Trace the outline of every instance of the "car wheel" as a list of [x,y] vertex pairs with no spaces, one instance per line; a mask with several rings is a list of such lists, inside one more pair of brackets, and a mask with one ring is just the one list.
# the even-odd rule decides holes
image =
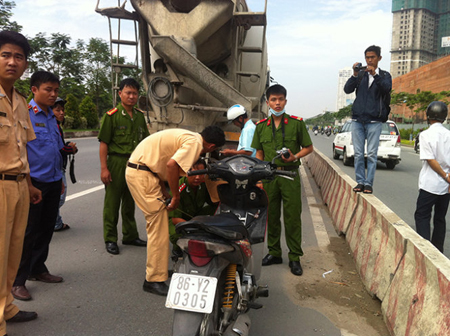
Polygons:
[[346,166],[351,166],[352,164],[352,159],[347,156],[347,153],[345,149],[344,148],[343,157],[343,164]]
[[387,169],[393,170],[395,168],[396,164],[394,161],[386,161],[386,165]]
[[333,159],[337,159],[336,160],[340,158],[340,154],[338,153],[337,152],[334,146],[333,147]]

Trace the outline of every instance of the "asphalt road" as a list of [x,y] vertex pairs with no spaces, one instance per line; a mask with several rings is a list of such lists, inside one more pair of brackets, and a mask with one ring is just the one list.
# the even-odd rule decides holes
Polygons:
[[[415,229],[414,215],[418,193],[418,179],[422,164],[419,158],[419,154],[415,153],[412,147],[402,146],[402,161],[392,170],[387,169],[385,164],[378,161],[374,184],[374,195],[378,198],[414,229]],[[319,135],[315,136],[311,131],[310,134],[314,147],[333,160],[332,156],[332,147],[334,136]],[[334,161],[345,173],[355,180],[354,167],[350,166],[344,166],[342,160],[342,155],[339,160]],[[450,225],[447,228],[447,239],[444,246],[444,253],[448,258],[450,255]],[[446,219],[450,224],[450,212],[448,212]]]
[[[119,245],[121,254],[115,257],[105,251],[102,231],[103,187],[99,177],[98,141],[93,138],[76,139],[79,150],[75,160],[76,184],[69,183],[67,200],[62,210],[63,220],[71,226],[70,230],[54,233],[47,264],[51,272],[64,277],[64,283],[50,284],[28,281],[27,286],[34,300],[27,302],[16,301],[20,309],[37,311],[40,317],[32,322],[8,325],[9,336],[78,335],[100,336],[113,335],[171,335],[172,310],[164,308],[165,298],[146,293],[142,289],[145,273],[145,248]],[[342,316],[339,328],[316,309],[303,308],[299,303],[297,289],[313,271],[320,272],[314,283],[322,278],[324,262],[306,266],[304,277],[296,277],[290,274],[285,257],[284,264],[263,268],[260,284],[269,284],[270,297],[263,299],[264,308],[251,312],[252,323],[251,336],[279,335],[330,336],[351,335],[341,329],[347,329]],[[304,206],[303,214],[305,249],[318,249],[309,208]],[[321,210],[326,231],[330,237],[337,237],[325,210]],[[145,238],[145,222],[140,209],[135,209],[141,238]],[[343,309],[328,301],[325,307],[339,315]],[[358,324],[353,327],[364,331],[365,322],[351,317]],[[332,263],[328,269],[334,268],[336,273],[340,266]],[[344,298],[345,303],[351,298]],[[320,195],[315,188],[315,194]]]

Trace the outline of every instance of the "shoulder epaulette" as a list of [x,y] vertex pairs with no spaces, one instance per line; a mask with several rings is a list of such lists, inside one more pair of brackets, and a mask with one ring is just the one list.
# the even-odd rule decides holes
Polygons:
[[293,119],[300,120],[298,121],[303,121],[303,118],[296,116],[292,115],[288,116]]
[[268,118],[264,118],[266,119],[259,120],[256,124],[257,125],[264,122],[268,120]]
[[105,113],[110,116],[117,112],[119,110],[116,108],[114,108],[109,111]]
[[186,187],[187,186],[186,183],[183,183],[183,184],[179,186],[179,192],[181,193]]
[[144,114],[146,112],[140,109],[135,107],[135,111],[136,110]]
[[39,111],[38,107],[36,106],[33,107],[31,104],[28,104],[28,109],[30,110],[31,108],[36,115]]

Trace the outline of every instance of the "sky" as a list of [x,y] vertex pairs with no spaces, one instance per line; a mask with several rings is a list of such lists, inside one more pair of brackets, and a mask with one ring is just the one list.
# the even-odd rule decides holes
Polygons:
[[[267,34],[269,65],[272,77],[280,84],[286,87],[288,93],[286,111],[291,114],[305,118],[309,118],[324,112],[336,110],[338,71],[343,68],[350,67],[357,61],[364,63],[364,50],[369,46],[374,44],[381,47],[383,57],[378,67],[390,71],[390,54],[392,23],[391,0],[268,0],[267,15],[268,19]],[[51,33],[59,32],[70,35],[74,43],[78,38],[87,41],[92,37],[99,37],[109,41],[108,19],[95,12],[96,0],[16,0],[16,6],[13,10],[13,20],[23,26],[22,34],[33,38],[38,32],[46,32],[48,37]],[[251,10],[259,11],[264,9],[264,0],[246,0]],[[100,7],[117,6],[118,0],[100,0]]]

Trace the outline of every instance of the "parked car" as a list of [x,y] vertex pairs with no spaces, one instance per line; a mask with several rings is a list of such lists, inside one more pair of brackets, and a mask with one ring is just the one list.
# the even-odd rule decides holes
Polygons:
[[[382,124],[382,128],[378,151],[378,160],[386,164],[388,169],[394,169],[395,166],[400,163],[401,157],[401,140],[399,131],[395,122],[388,120],[387,122]],[[348,166],[353,164],[354,160],[354,149],[352,141],[351,126],[351,120],[348,120],[343,126],[339,133],[335,137],[333,143],[333,159],[339,159],[341,154],[343,157],[343,163]],[[365,152],[367,153],[367,144]]]

